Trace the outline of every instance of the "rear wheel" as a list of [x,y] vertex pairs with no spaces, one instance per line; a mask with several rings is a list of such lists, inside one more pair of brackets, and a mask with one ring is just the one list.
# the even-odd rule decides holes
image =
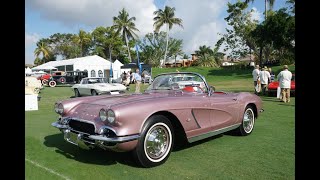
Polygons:
[[91,90],[91,95],[93,96],[97,96],[99,94],[95,91],[97,90]]
[[48,80],[47,79],[43,79],[42,81],[42,85],[47,85],[48,84]]
[[171,152],[173,146],[174,138],[173,128],[171,123],[165,116],[159,115],[155,115],[150,118],[145,124],[140,138],[139,138],[137,146],[133,152],[135,158],[138,164],[144,167],[152,167],[157,166],[164,163],[168,158]]
[[40,90],[40,88],[35,88],[34,91],[35,94],[39,94]]
[[56,82],[54,81],[50,81],[49,84],[50,87],[55,87],[56,86]]
[[243,136],[249,135],[253,131],[255,120],[255,116],[254,111],[252,107],[253,106],[247,106],[245,110],[243,115],[243,119],[241,124],[239,128],[238,129],[239,134]]
[[81,96],[78,90],[79,89],[74,88],[76,89],[74,89],[75,97],[80,97]]
[[60,77],[59,80],[62,84],[66,83],[66,78],[64,77]]

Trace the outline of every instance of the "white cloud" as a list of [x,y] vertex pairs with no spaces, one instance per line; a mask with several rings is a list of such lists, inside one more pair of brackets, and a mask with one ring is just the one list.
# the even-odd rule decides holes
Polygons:
[[25,33],[25,47],[28,48],[33,45],[35,45],[35,44],[40,38],[40,37],[37,33],[33,33],[31,34]]
[[[135,25],[141,32],[137,34],[142,38],[147,33],[153,33],[153,12],[157,10],[153,0],[80,0],[76,1],[72,0],[28,0],[26,3],[26,10],[32,10],[40,12],[42,18],[44,18],[50,21],[58,22],[67,27],[72,28],[86,25],[94,28],[98,26],[111,26],[113,17],[118,15],[118,12],[124,7],[128,12],[131,17],[136,17]],[[213,47],[219,38],[218,33],[224,33],[225,31],[226,24],[221,14],[226,12],[228,0],[203,0],[199,1],[193,0],[166,0],[165,4],[176,9],[175,16],[182,19],[184,28],[183,29],[178,26],[174,26],[170,32],[170,37],[181,39],[183,39],[185,53],[189,54],[193,53],[202,45]]]
[[136,1],[128,0],[80,0],[76,1],[72,0],[27,0],[26,3],[26,7],[40,12],[42,17],[49,20],[58,22],[70,28],[79,26],[79,24],[83,24],[94,28],[98,26],[111,26],[113,22],[113,17],[118,15],[119,11],[123,8],[125,8],[129,14],[130,17],[137,17],[135,22],[136,26],[140,31],[139,35],[144,35],[145,33],[152,32],[153,26],[153,13],[156,9],[156,7],[153,3],[153,0],[134,0]]
[[227,7],[226,5],[228,1],[226,0],[208,0],[194,1],[176,0],[167,2],[169,7],[175,7],[176,9],[175,15],[183,20],[184,29],[177,31],[181,27],[174,27],[170,35],[177,38],[183,39],[184,45],[184,51],[188,54],[194,53],[200,46],[205,45],[209,46],[213,48],[215,44],[219,39],[220,37],[218,33],[225,33],[226,24],[221,14],[226,11]]
[[33,53],[34,50],[36,46],[36,42],[40,39],[40,35],[36,33],[25,33],[25,63],[29,64],[33,64],[35,57]]
[[252,22],[254,20],[256,20],[260,22],[263,20],[262,17],[262,13],[258,11],[256,7],[253,7],[251,10],[251,18]]

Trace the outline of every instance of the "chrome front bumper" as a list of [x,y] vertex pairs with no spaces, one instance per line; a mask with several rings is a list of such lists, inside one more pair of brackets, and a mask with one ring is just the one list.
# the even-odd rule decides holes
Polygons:
[[84,149],[90,149],[94,146],[98,146],[104,149],[108,148],[113,147],[119,143],[122,143],[132,141],[137,139],[141,136],[137,134],[136,135],[124,136],[108,137],[102,134],[92,135],[74,130],[70,127],[68,125],[64,125],[60,124],[57,120],[57,122],[52,123],[52,126],[58,128],[64,135],[64,139],[68,142],[72,144],[76,145]]

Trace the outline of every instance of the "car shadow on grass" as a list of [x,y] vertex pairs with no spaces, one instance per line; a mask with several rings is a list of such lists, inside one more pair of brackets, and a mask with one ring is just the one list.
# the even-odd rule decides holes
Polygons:
[[114,165],[118,163],[123,164],[134,167],[138,167],[134,160],[133,155],[129,152],[114,152],[97,148],[96,148],[89,150],[82,149],[75,145],[69,143],[65,141],[62,133],[58,134],[57,134],[46,136],[44,139],[44,145],[48,147],[53,147],[57,148],[55,152],[64,156],[69,159],[72,159],[83,163],[87,163],[99,165]]
[[175,151],[179,151],[189,148],[200,145],[201,144],[205,143],[212,140],[219,138],[220,138],[225,134],[219,134],[217,135],[203,139],[192,143],[189,143],[185,141],[185,142],[177,144],[174,145],[173,149],[174,153]]

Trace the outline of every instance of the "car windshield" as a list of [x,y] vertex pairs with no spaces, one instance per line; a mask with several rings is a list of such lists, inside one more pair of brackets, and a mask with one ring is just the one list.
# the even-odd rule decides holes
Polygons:
[[89,79],[88,80],[88,84],[103,83],[108,83],[108,82],[107,78],[91,78]]
[[184,88],[188,87],[192,87],[193,89],[200,88],[202,93],[203,92],[207,92],[207,88],[205,83],[203,79],[197,74],[191,73],[165,73],[167,74],[162,74],[156,77],[155,78],[152,83],[147,89],[148,90],[184,90]]

